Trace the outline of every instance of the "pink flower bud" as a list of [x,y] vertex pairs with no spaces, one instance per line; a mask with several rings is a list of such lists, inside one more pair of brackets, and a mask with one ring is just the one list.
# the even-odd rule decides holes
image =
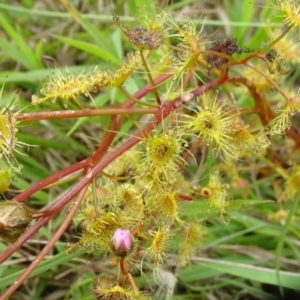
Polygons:
[[122,256],[126,256],[128,253],[133,247],[133,237],[129,229],[122,229],[120,228],[115,231],[111,240],[112,240],[112,247],[113,251],[115,251],[117,255]]

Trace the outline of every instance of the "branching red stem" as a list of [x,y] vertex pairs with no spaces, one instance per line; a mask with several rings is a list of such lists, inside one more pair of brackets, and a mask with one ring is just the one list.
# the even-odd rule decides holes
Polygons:
[[[115,119],[113,124],[111,130],[116,132],[109,132],[107,136],[105,141],[101,144],[99,148],[91,158],[87,158],[68,167],[40,181],[33,185],[25,191],[16,196],[14,200],[21,202],[27,199],[34,193],[40,190],[58,180],[81,169],[87,168],[90,163],[89,159],[93,162],[97,161],[105,154],[105,150],[107,150],[111,143],[118,129],[122,119],[122,116],[118,115]],[[147,84],[132,96],[138,99],[143,97],[151,91],[151,84]],[[156,85],[157,85],[163,82],[172,76],[171,74],[164,74],[157,77],[154,81]],[[130,100],[126,100],[119,108],[125,109],[129,109],[134,103]]]
[[[47,216],[40,220],[32,227],[14,244],[5,251],[4,251],[0,257],[0,263],[10,256],[13,252],[20,248],[26,240],[30,237],[41,227],[49,221],[49,219],[59,211],[72,200],[74,196],[80,193],[106,166],[123,153],[139,142],[142,137],[143,137],[153,130],[163,119],[182,104],[181,97],[178,97],[172,101],[164,103],[160,110],[156,115],[152,123],[148,124],[138,135],[133,137],[111,153],[109,154],[90,170],[88,172],[80,181],[49,209],[50,216]],[[227,77],[222,77],[213,82],[202,86],[196,89],[192,93],[195,98],[196,97],[211,89],[215,88],[227,80]],[[95,154],[91,158],[96,154],[100,156],[102,153],[101,145]],[[68,213],[67,219],[72,218],[72,210]],[[117,126],[119,122],[118,120],[114,122]],[[124,104],[131,106],[128,102]],[[22,284],[21,280],[19,280],[19,284]],[[0,298],[0,300],[4,300],[6,298]],[[88,162],[88,159],[84,160]],[[19,195],[25,194],[25,192]],[[119,116],[115,118],[118,119]]]

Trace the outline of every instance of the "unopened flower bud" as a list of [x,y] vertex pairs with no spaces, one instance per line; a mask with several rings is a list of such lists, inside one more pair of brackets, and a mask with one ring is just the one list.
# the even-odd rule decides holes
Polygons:
[[112,248],[115,253],[120,256],[126,256],[128,253],[133,247],[133,237],[130,231],[131,230],[118,228],[114,233],[112,239]]

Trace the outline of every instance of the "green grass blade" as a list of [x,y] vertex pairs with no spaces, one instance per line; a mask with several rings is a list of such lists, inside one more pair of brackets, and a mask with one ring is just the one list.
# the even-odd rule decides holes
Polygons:
[[[39,69],[41,70],[36,70],[25,72],[10,71],[6,71],[0,72],[0,83],[17,82],[24,82],[26,83],[33,82],[33,83],[42,81],[49,77],[53,76],[57,70],[55,69]],[[85,66],[72,66],[67,69],[58,70],[61,74],[65,74],[67,72],[78,73],[86,68]]]
[[42,67],[41,61],[35,57],[34,53],[27,44],[25,40],[22,37],[10,24],[4,14],[0,12],[0,25],[10,38],[15,42],[19,49],[24,55],[28,61],[29,66],[31,67],[27,69],[37,69]]
[[[275,261],[276,267],[276,275],[278,282],[279,289],[282,297],[284,296],[283,293],[283,280],[280,271],[280,259],[283,255],[282,251],[283,249],[283,245],[291,225],[292,219],[296,212],[297,211],[300,198],[300,193],[299,193],[294,201],[288,216],[282,229],[279,237],[278,242],[276,249],[276,263]],[[298,287],[299,289],[299,284]]]
[[98,46],[82,41],[75,40],[73,39],[60,36],[56,36],[58,40],[59,40],[69,45],[77,48],[81,50],[96,56],[99,57],[105,61],[110,62],[114,64],[119,64],[120,60],[114,55],[110,52],[103,49]]
[[[242,278],[255,281],[274,285],[278,286],[278,281],[275,269],[271,269],[247,264],[221,260],[217,260],[205,258],[199,258],[195,257],[193,260],[201,262],[201,265],[205,267],[210,268],[213,270],[232,275]],[[281,283],[283,287],[299,290],[300,274],[284,271],[280,271]]]
[[30,70],[32,66],[30,62],[29,60],[28,62],[26,55],[21,51],[14,45],[4,38],[0,37],[0,43],[2,51],[4,52],[6,56],[15,61],[18,62],[24,67]]
[[[4,4],[0,4],[0,8],[13,12],[17,12],[21,14],[30,16],[34,15],[39,16],[52,18],[55,17],[69,19],[73,17],[68,13],[52,11],[48,11],[33,9],[29,9],[21,7],[13,6]],[[264,28],[269,27],[277,27],[279,23],[275,22],[246,22],[230,21],[225,24],[233,27],[262,27]],[[197,24],[202,24],[204,23],[208,25],[215,26],[224,26],[224,21],[214,20],[208,20],[181,18],[176,19],[183,23],[191,22],[195,22]],[[97,14],[81,14],[81,18],[92,20],[97,20],[105,22],[113,20],[111,15]],[[123,22],[136,22],[136,18],[125,16],[120,16],[120,20]]]
[[[76,252],[71,254],[67,254],[65,251],[56,255],[53,257],[49,258],[46,260],[41,262],[38,266],[31,274],[29,277],[33,277],[38,275],[53,268],[62,264],[68,262],[77,257],[78,257],[86,252],[83,250],[77,250]],[[0,289],[2,289],[10,285],[23,273],[25,269],[24,270],[18,271],[5,277],[1,278],[0,285]]]

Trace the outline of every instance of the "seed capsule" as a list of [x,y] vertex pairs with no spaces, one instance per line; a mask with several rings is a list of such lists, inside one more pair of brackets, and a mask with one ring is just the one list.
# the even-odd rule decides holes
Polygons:
[[13,243],[24,233],[28,226],[32,218],[30,212],[24,203],[20,203],[15,201],[4,201],[0,203],[0,239],[8,243]]

